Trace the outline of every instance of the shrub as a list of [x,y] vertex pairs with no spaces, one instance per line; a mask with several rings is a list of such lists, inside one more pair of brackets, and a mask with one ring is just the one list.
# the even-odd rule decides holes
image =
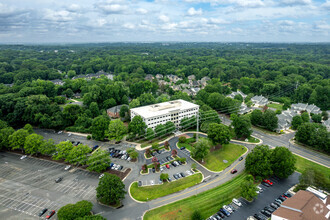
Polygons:
[[91,135],[88,135],[87,138],[87,140],[91,140]]
[[152,145],[152,149],[157,150],[159,147],[159,143],[153,143]]
[[186,141],[186,137],[182,136],[180,137],[179,138],[179,143],[185,143]]
[[172,151],[172,155],[174,158],[177,154],[177,151],[178,150],[174,149]]

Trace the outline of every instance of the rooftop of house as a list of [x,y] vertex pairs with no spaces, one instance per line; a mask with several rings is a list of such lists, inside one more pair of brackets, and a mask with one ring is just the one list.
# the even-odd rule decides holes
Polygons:
[[115,113],[119,113],[122,106],[127,106],[128,108],[128,105],[124,104],[122,105],[120,105],[112,107],[108,109],[107,108],[107,112]]
[[180,99],[172,101],[166,102],[165,102],[157,104],[140,107],[135,108],[131,109],[131,112],[134,112],[144,118],[149,118],[161,115],[170,114],[168,113],[175,112],[185,110],[193,108],[199,108],[199,105]]

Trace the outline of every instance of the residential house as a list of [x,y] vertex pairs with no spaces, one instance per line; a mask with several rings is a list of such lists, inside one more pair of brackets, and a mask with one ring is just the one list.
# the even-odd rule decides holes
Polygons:
[[168,85],[169,83],[164,80],[159,80],[158,83],[159,87],[161,85]]
[[81,93],[77,93],[79,92],[76,93],[72,96],[77,99],[80,99],[81,97]]
[[235,99],[233,98],[237,95],[241,95],[243,98],[244,99],[245,99],[247,95],[240,91],[236,91],[238,92],[233,92],[230,94],[226,96],[229,97],[233,99]]
[[9,84],[3,84],[8,87],[11,87],[15,84],[13,83]]
[[188,94],[189,96],[192,95],[192,94],[191,90],[187,89],[185,89],[181,92],[184,92]]
[[309,104],[306,108],[306,110],[310,115],[310,113],[317,114],[321,114],[322,112],[320,109],[320,108],[313,104],[310,105]]
[[107,109],[107,113],[109,117],[114,118],[119,118],[120,116],[120,110],[122,106],[127,106],[128,108],[128,105],[124,104],[122,105],[114,106],[114,107]]
[[174,90],[177,91],[181,90],[180,86],[178,85],[175,85],[173,86],[170,87]]
[[180,85],[182,89],[189,88],[190,88],[190,85],[186,84],[180,84]]
[[147,80],[151,81],[155,78],[150,74],[148,74],[145,76],[145,80]]
[[330,117],[329,119],[325,121],[322,123],[322,124],[328,129],[326,130],[330,132]]
[[278,125],[277,132],[280,132],[282,130],[287,130],[291,127],[292,123],[292,120],[294,116],[298,115],[295,111],[291,110],[284,110],[280,115],[276,115],[278,119]]
[[195,80],[195,75],[190,75],[186,78],[188,78],[188,80]]
[[196,87],[195,88],[191,88],[190,91],[192,92],[192,96],[196,96],[198,92],[199,90],[200,92],[200,88]]
[[50,82],[54,83],[56,85],[60,85],[60,86],[64,85],[64,81],[60,80],[61,79],[56,79],[54,80],[50,80]]
[[181,80],[183,79],[175,75],[171,74],[169,75],[167,75],[167,77],[171,82],[175,83],[180,80]]
[[298,104],[293,104],[291,105],[291,109],[292,109],[298,112],[299,110],[299,112],[304,111],[306,111],[306,109],[308,105],[309,104],[300,103],[296,103]]
[[72,79],[75,79],[84,78],[89,81],[90,80],[93,78],[102,78],[100,77],[104,76],[109,79],[113,80],[114,75],[109,73],[107,73],[103,71],[100,71],[98,72],[94,74],[94,73],[83,75],[84,74],[78,75],[73,77]]
[[264,106],[268,104],[268,102],[269,102],[267,98],[266,98],[261,95],[262,96],[255,96],[251,98],[251,102],[252,101],[254,105],[260,106]]
[[318,196],[313,193],[308,191],[300,190],[296,194],[284,201],[281,205],[276,211],[271,214],[271,220],[325,220],[329,219],[330,213],[330,198],[329,194],[325,199],[322,199]]
[[239,115],[240,113],[240,115],[248,113],[252,108],[247,107],[247,105],[243,103],[242,102],[238,113]]
[[159,80],[163,79],[163,75],[161,74],[156,74],[156,79]]
[[206,86],[208,81],[211,80],[209,77],[204,77],[200,80],[200,84],[204,87]]

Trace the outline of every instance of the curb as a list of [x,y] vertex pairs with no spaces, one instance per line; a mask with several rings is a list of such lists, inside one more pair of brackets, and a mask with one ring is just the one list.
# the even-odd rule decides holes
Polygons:
[[139,201],[133,198],[130,192],[131,187],[133,183],[138,182],[136,181],[135,181],[131,183],[128,188],[128,193],[129,195],[132,200],[138,203],[141,203],[142,204],[147,202]]
[[256,145],[261,144],[264,142],[262,140],[257,137],[256,137],[252,135],[250,136],[252,137],[259,140],[259,142],[258,143],[254,143],[242,141],[240,141],[232,139],[230,141],[241,143],[248,144],[255,144]]

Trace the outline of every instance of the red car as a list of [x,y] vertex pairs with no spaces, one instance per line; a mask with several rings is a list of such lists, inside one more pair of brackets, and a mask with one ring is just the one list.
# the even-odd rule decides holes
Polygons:
[[52,210],[46,217],[46,219],[49,219],[55,214],[55,210]]
[[238,170],[234,169],[231,171],[231,174],[235,174],[237,171]]
[[169,169],[170,169],[170,168],[169,164],[166,164],[166,168]]
[[264,179],[263,182],[267,183],[272,186],[273,184],[274,183],[267,179]]

